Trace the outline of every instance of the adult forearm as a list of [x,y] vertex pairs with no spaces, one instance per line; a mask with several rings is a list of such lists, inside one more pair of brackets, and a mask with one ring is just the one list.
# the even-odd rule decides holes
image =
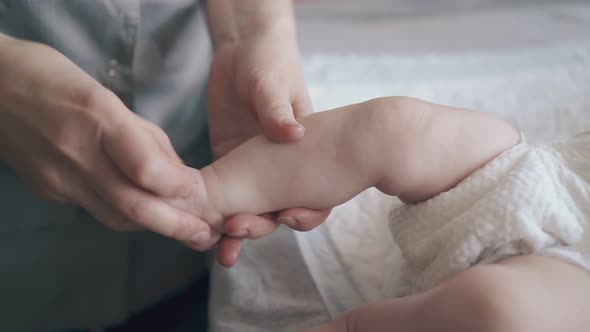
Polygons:
[[241,40],[257,36],[262,33],[273,32],[277,32],[283,35],[294,33],[294,21],[292,4],[292,0],[208,0],[206,3],[206,11],[211,38],[214,46],[216,48],[227,43],[235,43]]

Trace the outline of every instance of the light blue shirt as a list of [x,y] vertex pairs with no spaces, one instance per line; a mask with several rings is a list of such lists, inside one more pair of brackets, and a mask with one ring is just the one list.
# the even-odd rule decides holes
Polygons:
[[[187,284],[206,269],[205,258],[171,240],[145,233],[117,233],[107,229],[78,207],[66,207],[41,201],[26,188],[7,165],[0,161],[0,331],[31,331],[108,326],[122,321],[131,313],[155,302],[171,291]],[[0,32],[18,38],[40,42],[55,48],[120,97],[130,109],[161,126],[166,130],[178,151],[191,157],[192,166],[204,166],[210,159],[207,137],[204,93],[210,57],[210,46],[201,2],[193,0],[0,0]]]

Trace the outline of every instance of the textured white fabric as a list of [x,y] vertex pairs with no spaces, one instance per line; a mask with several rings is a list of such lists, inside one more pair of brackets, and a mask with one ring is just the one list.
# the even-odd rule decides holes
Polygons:
[[480,262],[500,259],[511,255],[526,254],[538,254],[549,248],[560,248],[561,251],[551,251],[552,256],[564,256],[586,268],[590,266],[573,246],[581,242],[584,235],[584,226],[590,219],[590,134],[585,134],[567,142],[546,146],[530,146],[527,142],[522,142],[501,155],[450,190],[422,203],[401,206],[392,211],[391,222],[393,235],[407,264],[411,286],[409,291],[418,291],[430,288],[456,273]]

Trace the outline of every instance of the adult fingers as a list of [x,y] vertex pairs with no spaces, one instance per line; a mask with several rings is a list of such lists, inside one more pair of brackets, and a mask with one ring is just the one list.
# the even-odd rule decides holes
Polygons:
[[296,96],[292,103],[293,112],[296,119],[297,118],[314,113],[313,105],[309,96],[305,83],[301,83],[299,88],[297,90]]
[[280,212],[277,219],[278,222],[298,231],[308,231],[313,229],[318,226],[325,221],[331,212],[331,209],[314,210],[302,208],[291,208]]
[[255,215],[244,213],[240,213],[232,216],[224,222],[224,229],[227,234],[233,237],[240,238],[257,239],[268,235],[274,231],[278,225],[275,221],[277,215],[273,214]]
[[279,84],[278,80],[274,78],[275,76],[266,71],[259,71],[252,74],[250,96],[256,114],[263,132],[267,137],[275,141],[282,142],[292,142],[297,141],[303,137],[305,133],[305,128],[295,120],[294,111],[291,104],[290,94],[287,87],[283,84]]
[[210,227],[210,236],[209,240],[202,242],[195,242],[197,241],[188,242],[186,241],[182,242],[184,245],[194,250],[199,251],[205,251],[209,250],[217,244],[222,237],[220,233],[217,232],[217,231]]
[[180,164],[184,164],[184,161],[179,157],[174,148],[170,139],[163,129],[148,121],[144,119],[137,117],[145,123],[145,128],[151,133],[154,140],[157,144],[162,152],[172,160]]
[[300,231],[308,231],[313,229],[322,223],[329,215],[332,209],[317,210],[313,210],[302,208],[291,208],[278,213],[266,214],[260,216],[251,214],[241,213],[234,215],[224,222],[224,229],[227,234],[238,238],[257,239],[269,235],[277,228],[279,224],[283,224],[293,229]]
[[191,193],[191,181],[192,175],[186,167],[178,162],[171,160],[168,155],[162,153],[161,147],[154,139],[151,133],[143,127],[140,122],[127,121],[125,125],[121,125],[104,134],[102,145],[104,150],[114,164],[134,183],[141,187],[158,195],[166,197],[185,197]]
[[217,261],[223,266],[228,268],[234,266],[238,258],[241,249],[242,239],[229,236],[225,236],[221,238],[216,255]]
[[131,222],[127,218],[113,210],[108,204],[93,192],[90,190],[81,190],[78,195],[80,199],[80,206],[84,209],[97,220],[111,229],[118,231],[134,231],[145,230],[142,226]]
[[120,174],[116,170],[112,164],[98,162],[93,180],[92,186],[99,197],[130,221],[156,233],[172,238],[182,242],[187,242],[197,246],[201,244],[209,244],[212,237],[209,225],[199,218],[170,205],[157,196],[151,193],[136,187]]

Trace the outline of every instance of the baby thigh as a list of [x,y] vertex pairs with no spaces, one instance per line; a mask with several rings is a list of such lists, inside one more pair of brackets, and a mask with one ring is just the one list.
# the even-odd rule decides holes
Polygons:
[[558,259],[540,256],[515,256],[493,264],[477,265],[454,276],[435,288],[419,295],[421,304],[415,307],[423,314],[418,331],[449,331],[518,332],[522,331],[549,332],[558,331],[583,332],[590,330],[590,273]]
[[590,331],[590,273],[557,259],[539,256],[519,256],[506,259],[496,264],[478,265],[457,274],[431,290],[405,297],[374,301],[353,309],[338,318],[330,324],[310,329],[305,332],[456,332],[553,332],[557,331],[580,332]]

